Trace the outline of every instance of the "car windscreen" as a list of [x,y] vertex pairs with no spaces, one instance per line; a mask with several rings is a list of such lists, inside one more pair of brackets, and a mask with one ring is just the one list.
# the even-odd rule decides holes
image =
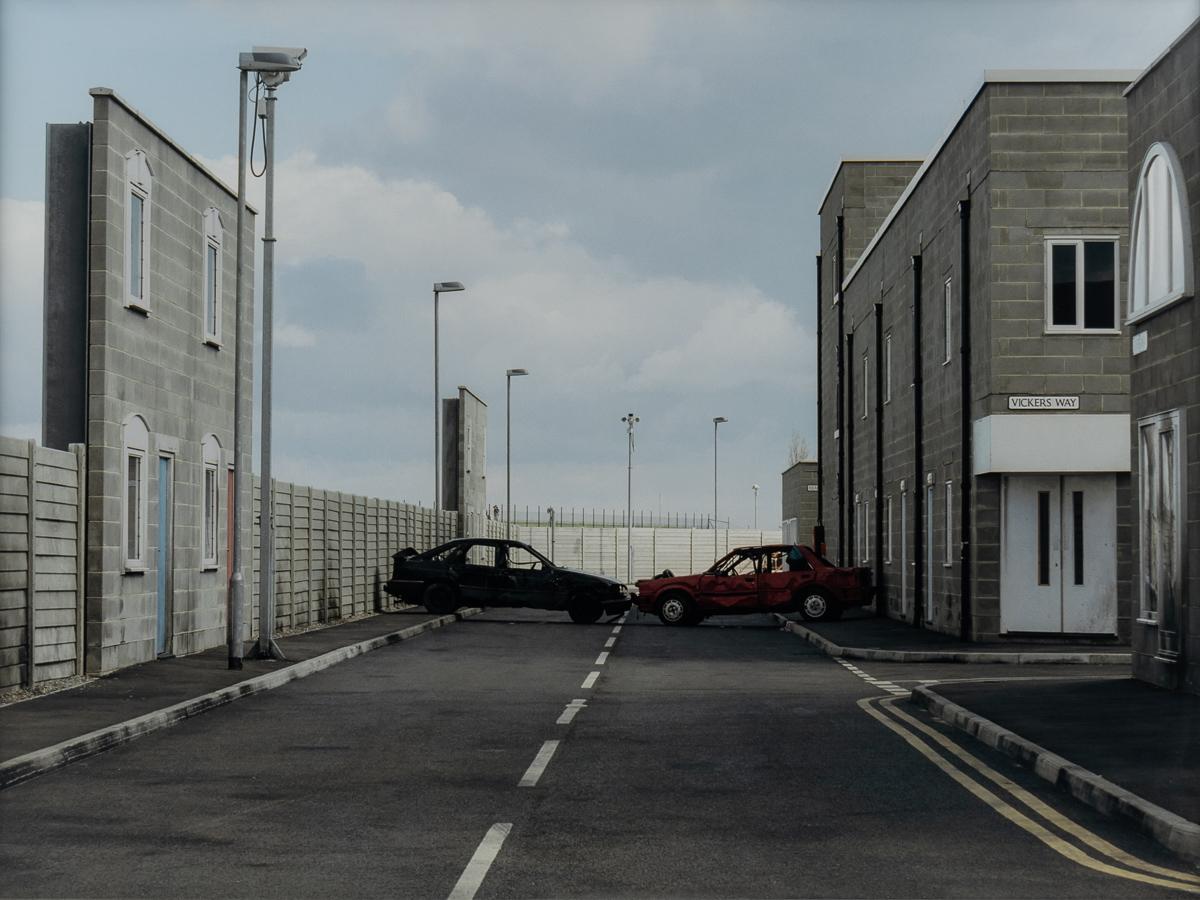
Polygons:
[[546,568],[544,559],[528,548],[520,546],[510,546],[507,550],[507,567],[513,569],[520,569],[530,571],[541,571]]
[[418,554],[416,558],[433,561],[445,562],[453,559],[462,553],[462,545],[457,543],[449,543]]

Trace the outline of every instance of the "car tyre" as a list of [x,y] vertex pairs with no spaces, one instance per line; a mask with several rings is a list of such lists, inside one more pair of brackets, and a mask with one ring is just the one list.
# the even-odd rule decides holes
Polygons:
[[661,599],[658,604],[657,614],[662,622],[667,625],[696,625],[701,618],[692,600],[684,594],[678,593],[671,593]]
[[569,615],[573,622],[580,624],[592,624],[596,622],[602,617],[604,610],[602,603],[592,598],[581,597],[572,599],[568,608]]
[[435,582],[426,587],[423,594],[422,603],[431,614],[438,615],[447,615],[454,612],[460,606],[456,590],[451,585],[439,582]]
[[840,617],[841,610],[835,608],[828,594],[820,590],[810,589],[801,593],[799,599],[799,607],[802,617],[807,620],[816,622],[833,620]]

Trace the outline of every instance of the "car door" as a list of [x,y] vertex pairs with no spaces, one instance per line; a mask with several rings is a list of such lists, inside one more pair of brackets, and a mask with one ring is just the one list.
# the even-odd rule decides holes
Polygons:
[[540,559],[521,545],[509,545],[506,549],[503,571],[505,586],[504,605],[543,609],[551,609],[557,607],[556,596],[557,579],[554,572]]
[[760,573],[759,584],[760,591],[759,602],[762,609],[772,611],[780,611],[792,604],[796,594],[810,585],[814,576],[812,568],[806,559],[802,556],[794,563],[788,564],[786,553],[781,553],[778,562],[773,554],[764,555],[763,571]]
[[745,554],[736,554],[726,559],[718,570],[702,575],[700,582],[700,599],[702,608],[715,612],[756,607],[758,602],[758,581],[756,556]]
[[502,592],[498,590],[500,577],[503,573],[496,567],[496,546],[485,543],[475,543],[467,548],[458,567],[457,580],[462,600],[488,606],[504,605]]

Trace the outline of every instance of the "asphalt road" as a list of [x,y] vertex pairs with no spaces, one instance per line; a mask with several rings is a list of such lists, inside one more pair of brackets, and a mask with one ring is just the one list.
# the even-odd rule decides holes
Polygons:
[[[709,621],[697,628],[667,628],[634,613],[616,634],[613,623],[579,627],[558,614],[492,611],[409,642],[383,649],[268,693],[238,702],[0,793],[0,896],[429,897],[1113,897],[1184,896],[1139,862],[1179,873],[1187,868],[1148,840],[1060,795],[1005,760],[929,721],[902,697],[913,680],[948,678],[948,670],[839,665],[761,616]],[[915,745],[923,739],[913,722],[950,740],[1067,818],[1052,828],[960,758],[941,765]]]

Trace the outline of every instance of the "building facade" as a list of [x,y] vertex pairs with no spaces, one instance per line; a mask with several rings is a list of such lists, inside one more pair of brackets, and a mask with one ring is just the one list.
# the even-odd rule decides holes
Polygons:
[[1123,277],[1127,263],[1127,131],[1123,91],[1133,72],[990,72],[950,131],[923,163],[857,160],[842,162],[822,203],[819,287],[821,514],[829,555],[840,563],[871,566],[887,614],[972,640],[1065,636],[1116,639],[1129,636],[1130,539],[1129,370]]
[[800,460],[782,472],[782,517],[784,540],[790,543],[812,544],[814,540],[814,529],[817,523],[818,465],[815,460]]
[[[99,673],[162,656],[195,652],[226,643],[226,593],[231,572],[235,346],[236,194],[161,130],[108,88],[95,88],[92,123],[47,127],[44,424],[43,444],[63,450],[72,442],[86,443],[86,669]],[[253,251],[245,263],[246,298],[242,315],[242,428],[251,435]],[[250,584],[249,517],[241,536],[245,583]],[[253,210],[242,236],[253,247]],[[250,473],[249,442],[238,469]]]
[[1200,693],[1200,314],[1195,295],[1197,270],[1200,266],[1200,23],[1199,19],[1128,88],[1131,263],[1128,269],[1129,321],[1131,344],[1132,459],[1135,490],[1133,509],[1134,567],[1132,644],[1135,676],[1159,685]]
[[486,461],[487,405],[467,387],[459,385],[457,398],[442,399],[442,509],[458,512],[460,536],[471,536],[478,533],[484,521],[487,500]]

